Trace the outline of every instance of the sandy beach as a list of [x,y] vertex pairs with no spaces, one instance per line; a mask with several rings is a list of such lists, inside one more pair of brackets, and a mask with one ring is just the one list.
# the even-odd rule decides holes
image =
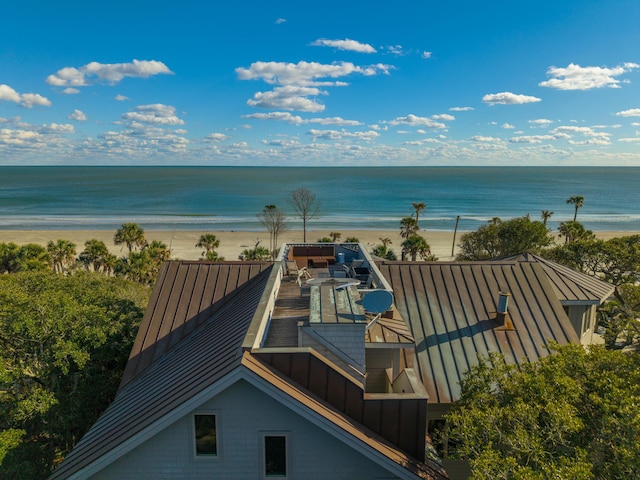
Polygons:
[[[194,260],[201,258],[202,249],[195,247],[199,237],[204,233],[213,233],[221,241],[217,252],[227,260],[237,260],[242,251],[254,247],[256,241],[260,240],[260,245],[268,247],[269,237],[267,231],[216,231],[208,232],[179,230],[171,231],[161,231],[149,230],[144,232],[148,241],[159,240],[171,247],[171,259]],[[52,240],[65,239],[75,243],[77,252],[81,252],[86,241],[92,239],[102,240],[114,255],[126,255],[126,247],[113,244],[114,231],[108,230],[0,230],[0,242],[13,242],[19,245],[30,243],[45,245]],[[341,232],[343,241],[350,237],[355,237],[370,250],[376,245],[381,243],[380,238],[389,237],[392,242],[390,246],[399,257],[402,240],[398,230],[354,230]],[[427,239],[433,253],[441,260],[451,260],[454,231],[422,231],[422,235]],[[302,242],[304,233],[300,230],[292,230],[280,235],[279,244],[289,242]],[[329,236],[330,231],[318,230],[308,230],[307,241],[314,242],[320,238]],[[597,236],[602,239],[631,235],[636,232],[596,232]],[[458,231],[455,238],[457,243],[464,232]]]

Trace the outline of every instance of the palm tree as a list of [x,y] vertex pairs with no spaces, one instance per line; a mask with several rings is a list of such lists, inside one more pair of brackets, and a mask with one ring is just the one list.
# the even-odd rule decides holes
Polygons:
[[568,204],[573,204],[575,208],[573,222],[576,222],[576,220],[579,207],[580,209],[584,204],[584,197],[582,196],[573,196],[566,200],[567,205]]
[[47,250],[50,256],[51,266],[54,272],[61,273],[74,262],[76,253],[76,245],[70,241],[59,239],[55,242],[50,240],[47,245]]
[[541,213],[541,218],[543,221],[543,225],[546,227],[548,219],[555,213],[552,211],[546,210],[542,210]]
[[411,256],[411,261],[416,261],[417,256],[419,255],[425,259],[431,256],[430,246],[423,237],[417,234],[414,234],[406,239],[402,244],[403,252],[403,256],[404,258],[407,254]]
[[412,205],[415,210],[416,214],[416,225],[418,225],[420,211],[426,209],[426,204],[422,202],[412,202]]
[[114,236],[114,241],[115,245],[126,244],[130,254],[134,247],[143,247],[146,243],[144,231],[137,223],[124,223],[116,232]]
[[209,258],[211,256],[212,252],[215,253],[215,249],[219,247],[220,241],[215,235],[210,233],[200,235],[198,243],[195,246],[199,248],[204,248],[204,250],[201,255],[201,256]]
[[86,240],[84,252],[79,253],[78,260],[88,270],[92,268],[95,271],[99,271],[104,270],[108,272],[112,271],[115,263],[115,256],[110,254],[104,242],[97,239]]
[[400,222],[400,233],[401,237],[406,239],[410,237],[415,234],[419,229],[416,219],[412,217],[404,217]]

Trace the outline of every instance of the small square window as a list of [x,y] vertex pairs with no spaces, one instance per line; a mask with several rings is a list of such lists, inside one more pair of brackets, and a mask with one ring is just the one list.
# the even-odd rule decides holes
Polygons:
[[209,414],[195,414],[194,419],[195,445],[195,450],[196,456],[215,456],[218,454],[217,447],[216,416]]
[[282,435],[264,435],[264,459],[265,477],[276,477],[285,478],[287,475],[286,440],[286,436]]

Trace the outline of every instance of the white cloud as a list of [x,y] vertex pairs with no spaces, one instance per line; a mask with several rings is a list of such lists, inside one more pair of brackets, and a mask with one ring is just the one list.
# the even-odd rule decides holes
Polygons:
[[564,90],[586,90],[605,87],[614,88],[619,88],[620,81],[616,78],[629,71],[640,67],[640,65],[632,63],[627,63],[613,68],[601,67],[582,67],[579,65],[571,63],[565,68],[561,68],[553,66],[547,70],[547,75],[551,77],[550,79],[539,83],[540,86]]
[[388,122],[392,125],[398,125],[403,124],[407,125],[420,126],[430,128],[446,128],[445,124],[438,122],[426,117],[421,117],[411,114],[404,117],[398,117],[392,121]]
[[498,143],[502,142],[502,140],[498,138],[494,137],[478,135],[471,137],[470,140],[478,142],[487,143]]
[[428,51],[423,51],[421,55],[422,58],[424,59],[428,59],[432,57],[432,52]]
[[527,122],[535,126],[533,127],[534,129],[536,125],[540,127],[545,127],[549,125],[554,122],[552,120],[546,119],[540,118],[542,119],[538,119],[530,120]]
[[4,84],[0,84],[0,100],[8,101],[19,104],[25,108],[31,108],[34,106],[51,106],[51,101],[44,97],[38,94],[30,93],[20,94],[12,88]]
[[364,44],[354,40],[348,39],[340,40],[319,39],[309,44],[312,46],[321,46],[337,48],[338,50],[342,50],[353,51],[361,53],[376,53],[375,48],[368,44]]
[[79,94],[80,92],[80,90],[76,88],[69,87],[64,89],[63,88],[62,93],[65,94],[70,95]]
[[448,109],[451,111],[471,111],[475,109],[472,107],[466,106],[464,107],[452,107]]
[[277,18],[274,23],[277,24],[282,24],[286,22],[286,19],[282,18]]
[[513,125],[505,122],[500,126],[504,129],[513,129],[516,127]]
[[532,96],[524,95],[520,94],[516,94],[509,92],[501,92],[494,94],[487,94],[483,96],[482,101],[490,105],[503,104],[524,104],[529,103],[540,102],[542,99]]
[[126,101],[130,98],[124,95],[119,94],[114,97],[114,99],[117,101]]
[[352,120],[347,120],[340,117],[329,117],[319,118],[318,117],[309,119],[304,123],[316,123],[324,125],[350,126],[359,126],[364,123],[358,121]]
[[371,141],[377,138],[380,134],[374,131],[360,132],[348,132],[343,129],[342,131],[334,130],[324,130],[312,129],[307,133],[312,136],[314,141],[318,139],[329,140],[340,140],[349,138],[366,141]]
[[284,121],[293,124],[298,124],[307,123],[299,116],[295,116],[287,112],[271,112],[269,113],[257,113],[253,114],[243,115],[242,118],[250,118],[264,120],[269,120]]
[[435,115],[432,115],[431,118],[435,120],[450,121],[456,120],[454,119],[456,118],[452,115],[448,114],[439,114]]
[[640,136],[638,137],[631,137],[621,138],[617,140],[621,142],[632,143],[639,142],[640,144]]
[[326,92],[314,87],[300,87],[288,85],[282,87],[278,87],[269,92],[257,92],[252,99],[247,100],[247,104],[251,106],[265,108],[273,108],[311,112],[316,112],[324,110],[325,106],[317,102],[305,97],[309,96],[326,95]]
[[76,109],[66,117],[69,119],[83,122],[87,120],[87,117],[85,113],[80,110]]
[[533,135],[531,136],[523,136],[513,137],[509,139],[509,142],[514,143],[524,143],[535,144],[540,143],[544,141],[551,141],[557,138],[552,135]]
[[349,62],[340,62],[332,64],[325,64],[301,61],[297,63],[273,62],[254,62],[247,68],[238,67],[235,71],[240,80],[262,80],[269,84],[291,86],[346,86],[345,82],[331,81],[317,81],[324,78],[336,79],[353,74],[361,74],[367,76],[383,73],[388,74],[393,67],[388,65],[380,64],[364,67],[357,66]]
[[152,104],[150,105],[143,105],[136,107],[136,112],[128,112],[122,115],[122,119],[134,125],[139,122],[144,124],[161,125],[182,125],[186,123],[175,115],[175,107],[161,104]]
[[217,143],[217,142],[221,142],[230,138],[226,135],[221,133],[211,133],[205,137],[205,141]]
[[634,109],[630,109],[622,111],[616,113],[617,116],[629,117],[634,116],[640,116],[640,108],[632,108]]
[[48,76],[46,82],[51,85],[61,87],[82,87],[90,85],[97,82],[102,82],[113,85],[119,82],[126,77],[145,78],[159,74],[172,74],[173,72],[163,63],[155,60],[147,61],[134,60],[128,63],[108,64],[103,64],[96,62],[92,62],[79,68],[71,67],[64,67],[54,74]]

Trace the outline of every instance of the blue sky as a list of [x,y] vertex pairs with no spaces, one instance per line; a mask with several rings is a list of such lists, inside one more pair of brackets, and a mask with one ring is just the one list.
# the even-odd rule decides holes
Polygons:
[[637,0],[471,1],[268,2],[158,1],[61,2],[21,0],[3,5],[0,35],[0,165],[62,164],[105,165],[497,165],[640,165],[640,4]]

